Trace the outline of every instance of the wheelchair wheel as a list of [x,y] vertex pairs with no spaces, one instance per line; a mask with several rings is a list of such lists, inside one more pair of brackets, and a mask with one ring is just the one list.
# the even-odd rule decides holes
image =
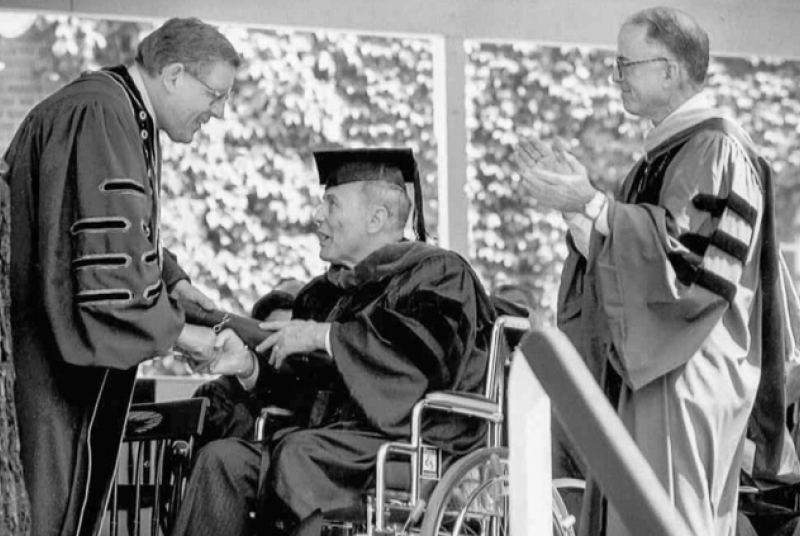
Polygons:
[[[508,536],[510,531],[508,509],[508,449],[504,447],[480,449],[459,460],[448,470],[431,495],[423,519],[420,532],[420,536]],[[574,536],[571,524],[571,518],[557,490],[553,487],[553,536]]]

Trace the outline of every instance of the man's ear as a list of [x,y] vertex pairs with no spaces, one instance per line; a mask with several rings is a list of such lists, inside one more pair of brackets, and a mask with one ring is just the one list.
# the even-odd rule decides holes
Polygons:
[[179,62],[166,65],[162,69],[159,78],[168,92],[172,93],[177,91],[177,87],[178,79],[185,69],[185,66]]
[[384,229],[388,221],[389,217],[388,211],[384,205],[374,205],[371,209],[368,219],[367,226],[368,231],[372,234],[374,234]]
[[665,68],[665,81],[667,81],[672,85],[673,85],[680,80],[681,72],[681,66],[678,62],[674,61],[667,61]]

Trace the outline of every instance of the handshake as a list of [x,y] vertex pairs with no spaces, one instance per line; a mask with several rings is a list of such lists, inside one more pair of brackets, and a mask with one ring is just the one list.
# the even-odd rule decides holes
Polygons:
[[[186,323],[176,343],[176,349],[178,358],[183,361],[196,373],[205,373],[229,375],[234,375],[244,378],[248,378],[254,374],[256,365],[255,354],[232,329],[217,329],[196,324]],[[269,333],[265,331],[262,339],[267,337]]]
[[215,310],[206,310],[195,303],[179,301],[186,314],[186,323],[176,344],[177,349],[194,372],[230,375],[249,378],[255,374],[257,363],[255,353],[269,355],[269,365],[275,369],[281,369],[288,355],[301,354],[327,361],[332,360],[326,351],[326,339],[330,324],[303,320],[295,320],[271,322],[260,322],[250,318]]

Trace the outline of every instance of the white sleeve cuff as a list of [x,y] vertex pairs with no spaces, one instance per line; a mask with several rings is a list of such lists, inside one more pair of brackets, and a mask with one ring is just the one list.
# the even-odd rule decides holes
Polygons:
[[588,257],[589,244],[592,226],[591,220],[583,214],[579,213],[564,213],[563,216],[567,224],[576,248],[584,257]]
[[327,353],[330,357],[333,357],[332,351],[331,340],[331,332],[332,324],[329,324],[326,331],[325,336],[325,349]]
[[589,203],[586,204],[585,209],[586,216],[594,222],[594,229],[605,236],[609,235],[608,212],[608,198],[603,192],[598,192]]
[[254,353],[248,350],[249,355],[253,361],[253,371],[247,378],[243,378],[237,375],[236,377],[244,389],[249,392],[253,390],[257,382],[258,377],[260,369],[259,362]]

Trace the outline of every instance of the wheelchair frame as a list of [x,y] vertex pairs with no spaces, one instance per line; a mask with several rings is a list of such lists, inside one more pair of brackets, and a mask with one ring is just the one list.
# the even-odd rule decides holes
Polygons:
[[[406,455],[410,460],[412,480],[408,506],[410,514],[415,514],[422,499],[420,495],[420,460],[425,454],[424,449],[428,448],[423,441],[421,428],[423,415],[427,411],[437,411],[468,416],[481,419],[488,423],[486,448],[501,447],[502,439],[504,378],[503,371],[507,361],[499,356],[504,348],[508,350],[506,358],[510,358],[510,349],[505,338],[508,331],[521,335],[531,327],[528,319],[508,316],[501,316],[496,320],[492,330],[484,390],[482,395],[452,392],[436,392],[430,393],[415,405],[412,412],[412,426],[410,442],[388,442],[380,448],[377,459],[375,499],[372,513],[368,506],[367,532],[368,536],[381,536],[391,534],[386,522],[386,510],[391,507],[387,502],[386,469],[391,454]],[[370,521],[374,515],[374,527],[370,527]],[[441,469],[441,460],[439,456],[439,473]]]
[[[447,476],[460,471],[466,475],[471,468],[462,467],[458,463],[490,463],[500,468],[492,476],[502,488],[495,493],[506,494],[508,452],[504,447],[506,372],[512,356],[512,349],[531,327],[528,318],[499,316],[492,329],[484,390],[482,394],[463,393],[451,391],[430,393],[415,405],[412,412],[411,435],[409,442],[388,442],[378,451],[374,500],[368,495],[366,529],[367,536],[393,536],[419,530],[422,536],[439,536],[438,523],[429,521],[430,516],[443,516],[425,509],[429,506],[428,497],[422,497],[421,480],[429,476],[438,481],[431,492],[431,503],[435,497],[449,495],[453,490],[439,488],[458,485],[458,479]],[[421,428],[424,414],[430,410],[467,416],[485,421],[488,427],[485,445],[460,458],[442,474],[442,456],[435,448],[425,444]],[[392,493],[387,487],[387,463],[394,457],[409,458],[411,469],[411,485],[407,495]],[[575,518],[569,515],[554,486],[553,519],[555,533],[571,536]],[[408,516],[402,525],[390,523],[391,514],[397,510],[408,512]],[[429,461],[432,455],[437,468],[422,467],[424,461]],[[489,531],[492,535],[508,533],[496,526]],[[463,522],[465,511],[458,514]],[[416,528],[422,517],[421,529]]]

